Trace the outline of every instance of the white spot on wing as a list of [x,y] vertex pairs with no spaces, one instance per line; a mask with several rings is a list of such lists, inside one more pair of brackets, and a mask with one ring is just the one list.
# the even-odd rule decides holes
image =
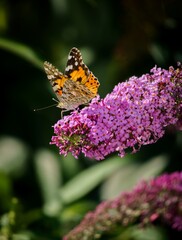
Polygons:
[[68,71],[72,69],[73,69],[73,65],[68,65],[65,70]]

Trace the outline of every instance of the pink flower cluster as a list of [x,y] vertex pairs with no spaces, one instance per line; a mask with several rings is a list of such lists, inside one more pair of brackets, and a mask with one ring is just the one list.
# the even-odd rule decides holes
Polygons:
[[120,156],[124,156],[127,149],[130,148],[135,152],[143,145],[151,144],[155,142],[164,135],[165,127],[172,124],[178,124],[180,129],[182,110],[182,69],[179,65],[179,68],[175,69],[171,67],[167,70],[154,67],[149,74],[145,74],[140,77],[131,77],[128,81],[121,83],[115,86],[114,90],[103,99],[96,98],[86,107],[79,112],[75,111],[57,122],[54,127],[55,136],[52,137],[52,143],[59,147],[60,154],[66,155],[70,151],[76,158],[82,152],[87,157],[99,160],[103,159],[109,154],[118,151]]
[[167,224],[172,228],[178,231],[182,231],[182,172],[174,172],[176,173],[162,175],[148,182],[141,182],[133,191],[129,192],[122,193],[119,197],[111,201],[107,201],[103,202],[97,207],[95,211],[87,213],[87,214],[79,225],[66,235],[63,239],[66,240],[78,240],[83,239],[87,240],[98,239],[104,234],[110,231],[116,226],[126,227],[132,224],[138,223],[143,227],[149,224],[153,224],[157,222],[159,224]]

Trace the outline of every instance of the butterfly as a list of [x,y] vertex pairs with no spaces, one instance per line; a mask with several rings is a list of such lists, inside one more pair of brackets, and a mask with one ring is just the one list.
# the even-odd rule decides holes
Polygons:
[[86,104],[97,95],[98,89],[100,85],[99,81],[83,62],[81,53],[77,48],[73,47],[69,53],[67,63],[64,74],[61,72],[50,63],[46,61],[44,63],[44,68],[48,78],[56,95],[58,99],[58,103],[57,107],[61,108],[63,112],[76,109],[80,105]]

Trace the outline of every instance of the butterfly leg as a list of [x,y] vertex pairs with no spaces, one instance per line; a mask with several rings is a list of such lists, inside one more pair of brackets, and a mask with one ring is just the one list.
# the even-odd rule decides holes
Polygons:
[[67,109],[61,110],[61,120],[64,116],[63,115],[63,113],[70,111],[78,110],[77,111],[78,113],[80,109],[79,108],[78,106],[76,109],[71,109],[73,110]]
[[70,111],[71,110],[64,109],[66,110],[61,110],[61,120],[63,117],[63,113]]

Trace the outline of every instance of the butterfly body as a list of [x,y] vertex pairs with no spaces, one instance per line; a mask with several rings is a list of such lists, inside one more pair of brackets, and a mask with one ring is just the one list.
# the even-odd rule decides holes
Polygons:
[[58,103],[57,107],[67,110],[72,110],[78,107],[79,105],[86,104],[97,95],[98,88],[100,84],[98,80],[83,62],[82,57],[80,51],[76,48],[72,48],[69,54],[65,72],[64,74],[61,72],[51,64],[46,61],[44,64],[44,68],[48,78],[58,99]]

